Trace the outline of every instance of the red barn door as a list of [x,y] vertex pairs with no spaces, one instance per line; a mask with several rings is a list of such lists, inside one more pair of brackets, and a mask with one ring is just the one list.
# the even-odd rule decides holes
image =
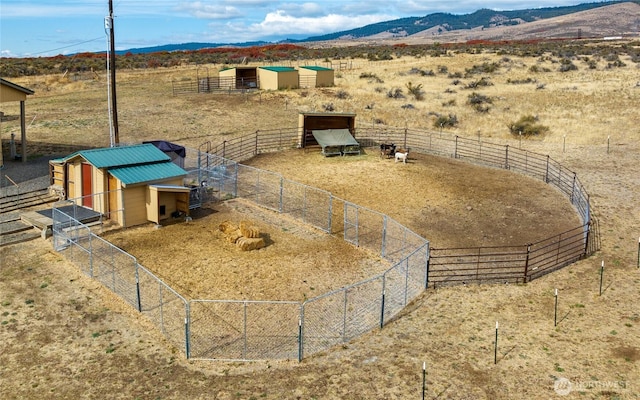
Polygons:
[[82,174],[82,205],[89,208],[92,208],[92,166],[86,163],[82,163],[81,176]]

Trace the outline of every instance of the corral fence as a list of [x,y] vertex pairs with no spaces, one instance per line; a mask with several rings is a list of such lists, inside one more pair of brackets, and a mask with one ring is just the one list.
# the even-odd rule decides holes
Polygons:
[[[54,248],[79,266],[84,273],[100,282],[153,321],[173,345],[183,349],[188,358],[226,360],[299,359],[352,339],[377,327],[381,327],[424,291],[426,284],[429,242],[390,217],[335,197],[329,192],[288,180],[275,173],[240,164],[227,158],[207,154],[194,162],[207,165],[190,171],[190,175],[202,180],[206,184],[201,186],[203,195],[246,198],[265,208],[287,215],[326,232],[342,230],[344,239],[379,256],[383,273],[365,280],[302,302],[189,299],[140,264],[134,257],[106,241],[74,217],[81,201],[68,201],[54,205],[53,220]],[[76,207],[71,211],[62,212],[62,205]],[[194,160],[186,160],[187,169]]]
[[260,131],[215,145],[205,141],[198,150],[188,150],[185,165],[202,201],[242,197],[271,210],[284,214],[331,234],[342,234],[342,239],[378,255],[392,265],[384,273],[329,293],[302,302],[188,299],[137,262],[135,258],[100,237],[74,217],[75,212],[63,211],[56,205],[53,210],[54,247],[79,266],[85,274],[98,280],[154,322],[169,341],[184,352],[187,358],[224,360],[299,359],[350,340],[377,327],[381,328],[429,286],[492,281],[526,282],[564,266],[596,251],[599,247],[597,227],[590,215],[588,196],[575,175],[546,156],[502,146],[448,136],[432,132],[386,129],[358,130],[356,137],[363,147],[392,142],[418,152],[452,157],[500,168],[506,168],[545,180],[566,194],[584,222],[582,226],[536,243],[510,247],[490,247],[432,250],[428,241],[388,216],[338,198],[323,190],[288,180],[278,174],[239,163],[261,153],[299,147],[297,128],[268,131]]
[[225,93],[244,93],[251,90],[256,90],[259,86],[259,81],[257,78],[235,77],[199,77],[195,79],[185,79],[172,81],[172,92],[174,96],[178,95],[202,93],[212,93],[216,92]]

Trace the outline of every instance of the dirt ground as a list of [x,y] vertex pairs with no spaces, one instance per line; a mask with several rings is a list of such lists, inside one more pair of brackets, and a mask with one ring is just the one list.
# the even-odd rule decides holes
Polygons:
[[[576,76],[563,75],[559,91],[531,91],[541,98],[553,99],[564,114],[554,120],[577,128],[556,127],[552,135],[523,141],[522,148],[549,155],[576,174],[590,195],[590,203],[600,225],[602,250],[593,256],[524,285],[472,285],[429,289],[389,324],[341,346],[298,361],[227,363],[185,360],[181,350],[170,346],[153,325],[50,248],[52,243],[40,240],[0,248],[0,399],[52,398],[201,399],[411,399],[422,397],[422,366],[426,364],[425,399],[640,399],[640,271],[638,263],[640,228],[640,117],[633,107],[602,104],[607,99],[637,104],[637,67],[628,67],[635,80],[620,94],[616,86],[585,76],[586,68],[576,72]],[[523,179],[518,191],[507,191],[508,172],[496,170],[472,174],[469,185],[450,192],[429,177],[457,180],[461,173],[448,177],[442,171],[471,168],[449,161],[416,156],[406,166],[376,159],[341,158],[319,159],[306,169],[298,162],[281,171],[287,177],[328,189],[337,196],[387,213],[431,240],[435,247],[451,246],[470,229],[485,243],[544,237],[563,216],[545,217],[567,205],[540,182]],[[565,100],[584,79],[602,95],[589,107],[592,91],[574,101]],[[264,155],[251,162],[277,171],[277,155]],[[138,124],[146,111],[139,100],[129,97],[141,113],[127,119]],[[481,182],[491,180],[505,188],[490,195]],[[491,212],[497,226],[476,224],[485,213]],[[518,147],[519,142],[497,135],[491,141]],[[597,69],[597,74],[616,80],[620,72]],[[264,224],[265,230],[276,239],[280,227]],[[475,119],[460,134],[476,135]],[[554,289],[558,289],[557,323],[554,327]],[[496,320],[500,323],[497,353],[494,346]],[[347,174],[347,182],[334,179],[337,169]],[[607,119],[594,114],[601,107],[613,117]],[[451,222],[436,217],[449,210]],[[611,147],[607,148],[607,132],[603,126],[611,131]],[[517,220],[521,228],[503,231]],[[300,284],[298,295],[312,291]],[[486,115],[487,123],[497,120],[494,114]],[[529,205],[542,208],[534,216]],[[206,130],[199,125],[193,128],[204,135]],[[570,226],[575,213],[567,211]],[[182,119],[166,119],[185,126]],[[209,99],[199,96],[198,102],[205,104]],[[439,233],[450,226],[449,235]],[[597,129],[598,137],[588,135]]]
[[[151,324],[94,281],[87,278],[50,248],[50,243],[37,241],[1,248],[2,270],[0,282],[3,350],[0,356],[1,397],[11,399],[34,398],[98,398],[108,391],[116,398],[266,399],[362,399],[411,398],[421,396],[422,362],[427,364],[427,398],[468,399],[559,398],[553,384],[559,378],[571,379],[577,389],[568,398],[637,398],[640,355],[640,316],[636,310],[639,278],[636,263],[639,216],[638,144],[616,147],[611,154],[595,147],[571,148],[564,154],[554,145],[528,143],[532,147],[542,147],[577,171],[590,193],[602,227],[602,253],[525,285],[489,285],[443,288],[426,292],[396,321],[336,349],[315,355],[300,363],[293,361],[260,362],[245,364],[186,361],[178,350],[167,344]],[[417,159],[404,166],[378,161],[381,169],[410,172],[423,163]],[[500,344],[497,364],[493,364],[494,321],[500,320]],[[554,288],[559,288],[559,327],[553,327]],[[603,296],[598,295],[600,260],[607,262]],[[322,160],[331,163],[350,163],[349,171],[354,171],[355,158]],[[516,203],[498,201],[494,207],[505,209],[516,207]],[[463,214],[474,212],[462,201]],[[536,187],[535,181],[524,186]],[[488,170],[491,175],[502,171]]]
[[[295,150],[261,155],[245,163],[282,174],[285,178],[324,189],[343,199],[387,214],[428,240],[436,248],[478,246],[523,245],[541,240],[582,225],[568,200],[552,187],[540,181],[501,170],[471,165],[441,157],[412,154],[406,164],[380,157],[374,148],[363,154],[343,157],[323,157],[318,150]],[[144,265],[181,293],[193,299],[280,300],[303,301],[379,274],[390,267],[389,263],[342,240],[342,230],[329,235],[240,200],[207,205],[206,209],[196,210],[191,223],[173,223],[161,229],[149,226],[109,232],[104,235],[106,239],[133,255]],[[268,246],[258,250],[244,252],[225,240],[225,234],[217,228],[224,221],[232,221],[237,227],[242,220],[259,227]],[[332,207],[341,208],[343,204],[336,199]]]

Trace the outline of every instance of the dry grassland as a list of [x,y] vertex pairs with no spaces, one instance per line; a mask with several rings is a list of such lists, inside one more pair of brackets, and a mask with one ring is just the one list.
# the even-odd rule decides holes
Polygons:
[[[370,63],[354,59],[354,70],[338,71],[335,88],[292,90],[238,96],[216,95],[171,96],[171,80],[197,76],[194,68],[120,72],[118,92],[121,142],[163,138],[195,147],[206,140],[216,142],[260,129],[296,127],[298,111],[322,110],[324,105],[332,102],[337,111],[357,111],[359,125],[382,121],[388,125],[431,129],[435,113],[457,115],[460,124],[444,132],[494,141],[549,155],[576,173],[591,195],[590,201],[601,228],[602,250],[596,255],[526,285],[490,285],[442,288],[425,292],[396,321],[338,348],[298,361],[239,363],[211,363],[184,360],[180,349],[171,348],[151,324],[50,249],[50,243],[38,241],[0,248],[0,399],[104,397],[154,399],[400,399],[421,397],[423,361],[427,364],[426,398],[469,399],[637,399],[640,395],[640,335],[638,241],[640,234],[640,132],[638,67],[624,56],[625,67],[608,69],[602,59],[594,71],[577,59],[578,71],[559,73],[557,62],[492,54],[454,54],[444,57]],[[105,79],[71,83],[52,77],[31,77],[13,80],[37,92],[26,102],[30,141],[101,146],[109,144]],[[526,114],[537,115],[540,123],[551,128],[546,136],[518,140],[510,137],[506,125]],[[472,91],[461,86],[486,75],[495,85],[475,90],[494,99],[489,113],[478,114],[465,102]],[[485,63],[500,63],[499,71],[461,79],[462,85],[452,85],[453,79],[436,71],[444,65],[451,74]],[[405,89],[408,82],[424,85],[425,100],[387,98],[386,93],[394,87]],[[563,398],[553,387],[558,378],[570,379],[572,392]],[[494,364],[495,321],[501,322],[497,364]],[[14,120],[0,126],[3,141],[17,128]],[[555,287],[559,289],[558,326],[553,325]],[[413,67],[436,72],[435,76],[408,74]],[[600,264],[605,264],[604,292],[599,296]],[[359,78],[362,73],[377,74],[382,84]],[[536,83],[510,84],[507,80],[534,78]],[[1,111],[17,114],[15,106],[3,102]],[[551,72],[530,73],[532,64]],[[350,95],[340,100],[335,94],[342,89]],[[207,66],[212,74],[221,66]],[[409,102],[415,109],[400,108]]]

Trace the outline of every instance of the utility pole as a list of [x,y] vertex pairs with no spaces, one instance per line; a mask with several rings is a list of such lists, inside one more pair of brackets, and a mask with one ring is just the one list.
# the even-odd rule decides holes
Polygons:
[[116,65],[115,42],[114,28],[113,7],[113,1],[109,0],[109,16],[107,17],[109,21],[110,55],[109,59],[110,81],[111,120],[112,122],[112,145],[118,146],[119,142],[118,122],[117,113],[116,88]]

